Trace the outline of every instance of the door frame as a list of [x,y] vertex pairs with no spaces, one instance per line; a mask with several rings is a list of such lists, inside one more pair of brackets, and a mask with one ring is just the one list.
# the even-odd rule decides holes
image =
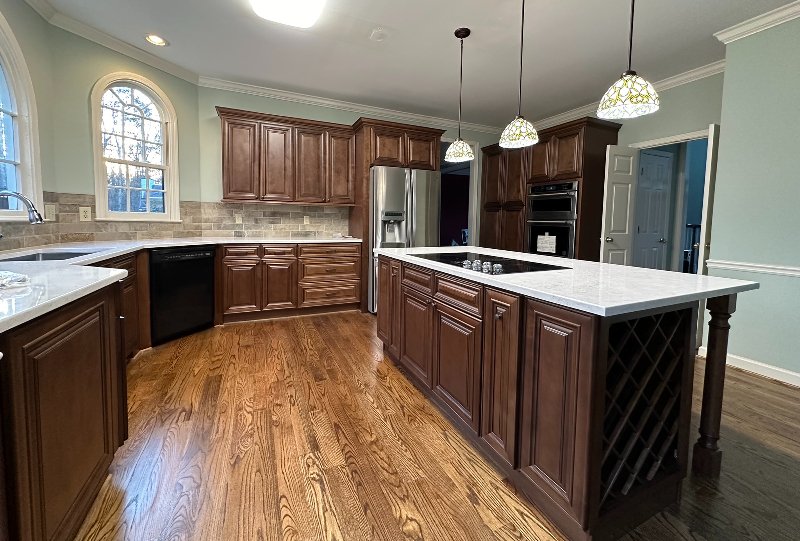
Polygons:
[[[477,238],[480,232],[481,196],[481,185],[482,155],[480,143],[476,141],[464,140],[471,148],[475,157],[470,163],[470,189],[468,215],[469,245],[474,246],[478,246]],[[442,136],[440,143],[451,143],[455,141],[455,138]]]

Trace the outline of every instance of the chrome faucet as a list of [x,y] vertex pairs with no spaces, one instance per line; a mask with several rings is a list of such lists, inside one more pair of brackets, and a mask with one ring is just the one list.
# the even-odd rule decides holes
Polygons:
[[13,197],[23,202],[27,209],[29,222],[32,224],[40,224],[44,223],[44,219],[36,208],[32,200],[22,194],[8,190],[0,190],[0,198],[4,198]]

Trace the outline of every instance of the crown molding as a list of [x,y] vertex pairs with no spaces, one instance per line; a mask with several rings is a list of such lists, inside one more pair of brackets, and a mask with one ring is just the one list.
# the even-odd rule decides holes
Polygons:
[[189,70],[127,43],[95,28],[58,12],[47,0],[24,0],[48,22],[52,25],[96,43],[155,68],[197,85],[198,78],[197,74]]
[[[254,85],[201,76],[198,83],[200,87],[239,93],[268,98],[356,113],[364,116],[375,117],[407,123],[450,129],[457,128],[459,123],[455,120],[405,112],[350,102]],[[501,134],[502,128],[478,124],[462,123],[462,130],[493,134]]]
[[800,0],[797,0],[786,5],[747,20],[728,28],[715,33],[713,36],[726,45],[730,43],[800,17]]
[[[654,83],[656,90],[660,92],[712,76],[717,74],[724,73],[725,65],[725,59],[687,71]],[[599,105],[599,101],[580,107],[549,117],[535,121],[534,124],[537,129],[544,129],[589,116],[595,116]]]

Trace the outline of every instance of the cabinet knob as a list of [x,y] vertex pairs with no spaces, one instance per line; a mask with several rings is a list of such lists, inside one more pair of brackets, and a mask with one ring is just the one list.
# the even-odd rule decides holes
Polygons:
[[494,319],[497,320],[501,320],[504,312],[500,311],[499,311],[494,314]]
[[658,242],[663,244],[667,242],[665,238],[661,237],[663,238],[660,238]]
[[124,315],[120,315],[119,318],[121,320],[125,320],[125,316]]
[[605,241],[606,243],[610,243],[614,241],[615,240],[611,237],[607,237],[609,236],[605,237]]

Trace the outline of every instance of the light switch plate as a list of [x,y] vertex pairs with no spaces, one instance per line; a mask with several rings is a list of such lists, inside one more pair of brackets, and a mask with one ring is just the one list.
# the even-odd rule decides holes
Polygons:
[[304,224],[308,225],[309,223],[310,225],[310,217],[308,216],[304,216]]
[[79,207],[79,221],[90,221],[92,220],[91,213],[91,207]]
[[56,204],[45,204],[45,221],[56,221]]
[[243,221],[242,216],[241,214],[236,214],[234,215],[235,219],[235,223],[238,224],[242,224]]

